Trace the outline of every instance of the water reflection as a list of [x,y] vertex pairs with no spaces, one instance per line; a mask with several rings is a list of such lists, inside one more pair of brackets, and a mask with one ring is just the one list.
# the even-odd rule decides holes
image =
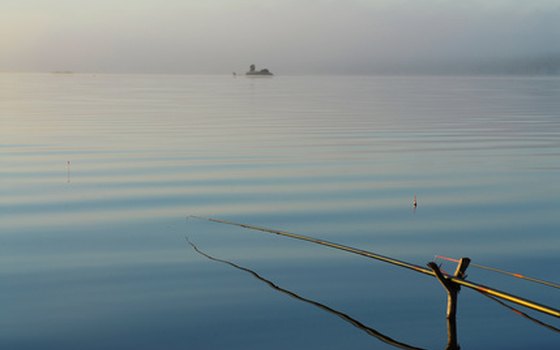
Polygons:
[[70,177],[70,163],[71,165],[70,161],[67,161],[67,183],[70,183],[71,182]]
[[533,317],[524,312],[523,312],[516,308],[492,296],[482,292],[479,293],[483,295],[494,301],[500,305],[512,311],[516,314],[525,318],[535,323],[536,324],[548,329],[552,330],[552,331],[560,333],[560,329],[557,328],[547,323]]
[[[244,271],[252,275],[259,280],[265,283],[272,288],[291,297],[312,305],[337,316],[369,335],[397,348],[404,349],[413,349],[417,350],[422,348],[409,345],[398,341],[364,324],[358,320],[344,313],[334,309],[326,305],[310,299],[301,296],[291,291],[281,287],[252,270],[236,264],[230,261],[214,257],[202,251],[186,236],[187,243],[199,254],[211,260],[229,265],[239,270]],[[457,347],[447,347],[448,350],[458,349],[456,339],[456,331],[455,322],[453,319],[453,326],[448,328],[454,330],[447,333],[455,339],[449,339],[448,343],[453,344]]]

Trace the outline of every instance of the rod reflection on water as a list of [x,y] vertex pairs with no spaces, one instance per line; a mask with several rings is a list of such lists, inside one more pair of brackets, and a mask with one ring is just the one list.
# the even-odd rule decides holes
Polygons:
[[518,315],[527,319],[535,323],[536,324],[556,332],[560,333],[560,329],[557,328],[545,322],[531,316],[526,313],[521,311],[515,307],[511,306],[504,302],[492,296],[482,292],[478,292],[481,294],[494,301],[500,305],[508,309],[509,309]]
[[296,299],[312,305],[337,316],[369,335],[397,348],[404,349],[421,349],[423,348],[416,347],[397,341],[364,324],[358,320],[344,313],[334,309],[326,305],[310,299],[301,296],[291,291],[277,285],[273,282],[261,276],[253,270],[243,267],[229,261],[214,257],[202,251],[185,235],[186,242],[199,254],[211,260],[229,265],[239,270],[244,271],[252,275],[259,280],[265,283],[272,288],[278,291]]

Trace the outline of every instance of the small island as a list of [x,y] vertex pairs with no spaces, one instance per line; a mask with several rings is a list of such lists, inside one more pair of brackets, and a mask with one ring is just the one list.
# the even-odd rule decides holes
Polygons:
[[253,63],[250,67],[249,73],[248,71],[246,74],[248,76],[271,76],[274,74],[267,69],[262,69],[257,71],[255,66]]

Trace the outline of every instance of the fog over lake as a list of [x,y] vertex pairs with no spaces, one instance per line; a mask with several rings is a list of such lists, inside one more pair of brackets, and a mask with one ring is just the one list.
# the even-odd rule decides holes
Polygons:
[[190,0],[110,0],[88,1],[62,0],[25,0],[21,1],[3,1],[0,16],[0,29],[3,34],[0,40],[0,71],[45,71],[66,70],[103,73],[221,73],[242,72],[252,63],[270,68],[282,74],[443,74],[494,74],[543,74],[558,73],[560,64],[560,4],[553,0],[517,1],[513,0],[469,1],[435,0],[356,0],[340,1],[318,0],[214,0],[210,1]]

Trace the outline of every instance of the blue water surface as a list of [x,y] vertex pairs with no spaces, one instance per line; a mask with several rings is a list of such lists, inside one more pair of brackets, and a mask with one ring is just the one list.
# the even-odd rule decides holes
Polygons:
[[[0,74],[0,301],[0,348],[7,349],[393,349],[396,342],[408,348],[445,349],[448,341],[444,290],[434,278],[373,260],[289,238],[191,218],[199,215],[294,232],[371,251],[423,266],[437,256],[470,257],[473,262],[558,283],[560,248],[560,79],[555,77],[406,77],[294,76],[253,79],[243,77],[211,76]],[[463,288],[458,301],[457,338],[462,349],[556,349],[560,343],[558,318],[520,307],[521,311],[550,325],[556,330],[528,319],[477,292]],[[559,290],[471,266],[467,278],[559,309]],[[452,272],[455,264],[438,259],[446,271]],[[416,194],[418,207],[411,206]]]

